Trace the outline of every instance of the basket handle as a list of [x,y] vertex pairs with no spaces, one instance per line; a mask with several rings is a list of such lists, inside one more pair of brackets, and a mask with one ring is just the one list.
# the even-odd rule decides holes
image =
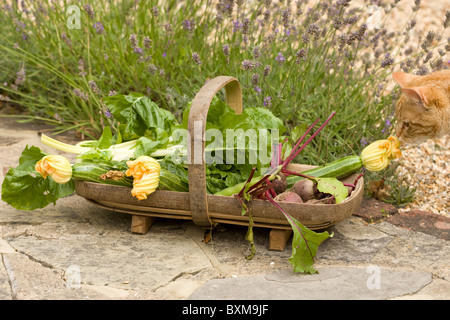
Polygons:
[[190,205],[193,223],[201,227],[211,227],[212,223],[209,217],[208,210],[208,204],[206,184],[205,161],[204,155],[205,145],[205,128],[208,111],[213,98],[219,90],[225,87],[225,95],[227,104],[238,114],[242,113],[242,93],[240,83],[236,78],[227,76],[218,76],[205,84],[197,93],[192,102],[188,119],[188,131],[190,135],[190,148],[188,148],[188,170]]

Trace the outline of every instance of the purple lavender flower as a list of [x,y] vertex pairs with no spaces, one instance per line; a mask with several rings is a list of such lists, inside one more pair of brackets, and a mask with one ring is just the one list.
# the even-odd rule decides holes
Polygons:
[[72,44],[71,40],[67,37],[66,33],[61,33],[61,39],[69,46],[73,45]]
[[89,16],[89,17],[93,19],[94,17],[94,12],[91,5],[90,4],[86,4],[85,3],[84,8],[86,12]]
[[94,93],[99,94],[100,92],[100,90],[97,85],[95,81],[92,80],[88,82],[89,86]]
[[151,48],[151,44],[152,40],[147,36],[145,36],[143,40],[144,47],[147,49],[150,49]]
[[249,29],[250,25],[250,20],[246,18],[243,19],[242,32],[244,34],[248,34]]
[[25,81],[26,75],[25,71],[25,67],[23,65],[22,67],[16,74],[17,76],[15,80],[15,84],[18,85],[22,85]]
[[433,31],[429,31],[426,36],[425,41],[421,44],[421,48],[426,52],[430,51],[429,50],[429,48],[433,42],[435,38],[435,33]]
[[[106,108],[105,112],[104,110],[104,115],[108,118],[112,118],[113,116],[109,108]],[[114,92],[113,96],[115,94]],[[110,92],[111,94],[111,91]]]
[[392,125],[391,121],[388,118],[387,120],[386,118],[384,127],[381,131],[382,133],[389,132],[389,130]]
[[256,63],[254,61],[250,60],[245,60],[243,61],[242,61],[241,65],[242,69],[247,70],[251,70],[255,68],[256,67]]
[[78,62],[78,67],[79,73],[77,73],[81,76],[86,76],[87,73],[85,71],[84,66],[85,68],[84,64],[84,60],[82,59],[81,58]]
[[311,35],[315,35],[315,34],[319,33],[320,29],[316,23],[313,23],[309,25],[306,32]]
[[137,44],[137,38],[136,34],[131,34],[129,38],[130,42],[131,42],[132,46],[136,46]]
[[256,45],[253,49],[253,55],[255,59],[257,59],[261,56],[261,52],[259,47],[257,46]]
[[237,32],[237,31],[242,29],[242,24],[238,21],[240,20],[235,20],[237,21],[233,21],[233,32]]
[[450,25],[450,11],[447,11],[445,17],[445,19],[443,24],[444,28],[448,28]]
[[98,22],[94,24],[93,27],[97,32],[98,34],[102,34],[104,30],[104,27],[102,23],[100,22]]
[[165,51],[162,55],[163,59],[164,58],[168,55],[167,54]]
[[367,139],[364,137],[360,140],[360,142],[363,147],[367,145],[368,143]]
[[257,85],[259,83],[260,75],[256,73],[255,72],[252,76],[251,80],[254,85]]
[[284,28],[289,28],[289,19],[291,14],[291,10],[289,9],[283,9],[282,11],[281,9],[282,20]]
[[263,101],[264,106],[266,106],[267,107],[272,105],[272,97],[270,96],[266,96],[264,99],[264,103]]
[[381,62],[381,66],[382,68],[386,68],[390,66],[394,63],[394,60],[391,58],[390,57],[389,53],[385,55],[385,59]]
[[202,63],[202,62],[198,53],[197,52],[193,52],[192,55],[192,59],[196,64],[201,65]]
[[139,47],[135,46],[133,49],[134,53],[139,54],[137,55],[141,55],[143,51],[143,49]]
[[301,48],[296,54],[297,60],[296,58],[296,63],[301,63],[302,59],[303,61],[307,59],[307,51],[303,48]]
[[230,48],[228,44],[224,44],[222,47],[223,52],[225,56],[229,56],[230,54]]
[[342,6],[345,7],[349,6],[349,5],[351,1],[352,0],[340,0],[336,2],[338,3],[337,4]]
[[255,86],[254,90],[259,94],[262,92],[262,89],[257,86]]
[[266,65],[263,72],[263,76],[266,77],[268,76],[271,70],[271,66],[270,65]]
[[389,119],[386,119],[385,122],[385,126],[390,127],[392,125]]
[[187,20],[183,20],[182,23],[184,30],[189,31],[193,31],[195,25],[194,20],[185,19]]
[[78,97],[82,99],[83,100],[88,100],[88,95],[80,89],[78,88],[77,88],[73,90],[73,94]]
[[159,11],[157,6],[155,6],[152,8],[152,12],[154,17],[158,17],[159,15]]
[[281,66],[286,60],[282,53],[280,51],[275,59],[277,62],[278,60],[279,65]]
[[149,64],[148,69],[148,70],[151,74],[155,74],[155,72],[159,69],[153,64]]
[[308,33],[303,33],[301,37],[302,38],[302,42],[306,44],[308,44],[310,42],[310,38]]
[[164,24],[164,28],[167,32],[171,32],[172,30],[172,25],[170,23],[166,23]]

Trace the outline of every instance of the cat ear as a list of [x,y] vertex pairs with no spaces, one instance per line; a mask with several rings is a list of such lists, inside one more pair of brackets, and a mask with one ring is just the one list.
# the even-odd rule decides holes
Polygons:
[[416,102],[423,103],[424,107],[428,105],[428,101],[425,93],[425,89],[421,87],[415,87],[413,88],[403,88],[401,89],[403,93],[404,94],[409,98],[415,100]]
[[393,72],[392,77],[393,75],[393,78],[399,86],[403,88],[408,87],[408,84],[413,80],[417,78],[418,76],[403,72]]

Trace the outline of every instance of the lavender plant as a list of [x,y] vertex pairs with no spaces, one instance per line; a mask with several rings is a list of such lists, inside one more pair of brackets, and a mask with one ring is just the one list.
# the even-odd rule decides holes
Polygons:
[[[302,152],[301,162],[321,164],[352,153],[358,153],[367,143],[387,137],[392,131],[393,111],[398,92],[388,85],[393,69],[423,74],[445,68],[450,44],[443,31],[449,30],[450,12],[442,17],[442,33],[415,30],[415,21],[420,18],[420,0],[415,2],[404,28],[393,30],[387,26],[391,11],[400,1],[363,1],[363,7],[348,1],[289,1],[179,0],[126,1],[114,2],[103,0],[59,4],[48,0],[36,1],[24,0],[4,3],[0,15],[0,63],[4,72],[0,74],[0,98],[27,108],[27,119],[42,119],[54,125],[56,130],[76,129],[88,136],[98,137],[104,125],[115,122],[101,99],[112,94],[144,93],[162,107],[179,116],[207,80],[219,75],[230,75],[238,78],[243,86],[244,107],[265,106],[285,121],[289,129],[323,118],[335,110],[336,116],[323,135]],[[386,13],[386,19],[376,28],[369,24],[370,13],[366,9],[370,4]],[[418,43],[412,43],[410,32],[424,32]]]

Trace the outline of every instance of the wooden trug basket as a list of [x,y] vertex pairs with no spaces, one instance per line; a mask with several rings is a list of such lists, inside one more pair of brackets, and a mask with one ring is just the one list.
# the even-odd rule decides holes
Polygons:
[[[76,193],[95,205],[107,209],[132,215],[131,232],[145,234],[157,217],[166,218],[192,220],[197,226],[210,229],[219,223],[249,226],[249,215],[242,215],[242,207],[235,197],[220,196],[207,194],[204,156],[197,164],[194,160],[195,153],[194,146],[202,146],[202,156],[204,152],[205,144],[204,134],[207,116],[210,104],[214,96],[220,89],[225,88],[226,103],[239,115],[242,111],[242,96],[240,84],[236,78],[225,76],[219,76],[206,83],[199,91],[192,102],[188,122],[188,128],[191,138],[191,151],[188,156],[191,161],[188,165],[189,192],[181,192],[158,190],[148,196],[147,200],[138,200],[131,195],[130,188],[83,181],[76,181]],[[293,217],[312,230],[324,229],[351,216],[360,205],[363,197],[363,179],[360,179],[352,195],[340,204],[316,204],[279,202],[280,206]],[[283,251],[292,231],[291,226],[282,213],[277,208],[267,201],[261,200],[252,200],[251,207],[254,227],[263,227],[272,229],[269,238],[269,249]],[[311,168],[312,166],[297,164],[292,164],[287,168],[294,171],[301,172]],[[194,131],[194,121],[199,121],[203,123],[201,132]],[[353,183],[357,174],[342,179],[343,182]]]

